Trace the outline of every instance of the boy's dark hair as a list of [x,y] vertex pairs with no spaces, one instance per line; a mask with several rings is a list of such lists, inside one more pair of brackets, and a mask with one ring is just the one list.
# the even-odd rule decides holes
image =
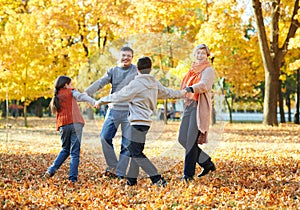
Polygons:
[[141,73],[142,74],[149,74],[151,72],[152,66],[152,62],[150,58],[148,57],[141,57],[143,58],[139,58],[137,63],[137,67],[138,69]]
[[54,95],[50,103],[50,108],[52,113],[55,114],[58,110],[59,112],[60,107],[58,95],[58,93],[60,89],[65,87],[66,84],[70,84],[71,80],[71,78],[66,76],[60,76],[56,79],[55,84],[55,86]]
[[134,53],[133,49],[127,46],[123,46],[125,47],[122,47],[120,51],[130,51],[132,53],[132,57]]

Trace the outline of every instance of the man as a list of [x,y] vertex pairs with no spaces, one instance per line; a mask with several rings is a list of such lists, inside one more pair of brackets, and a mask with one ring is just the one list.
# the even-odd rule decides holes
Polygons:
[[[109,106],[102,129],[100,136],[103,151],[107,166],[105,171],[105,175],[110,176],[116,176],[119,178],[123,178],[125,177],[130,155],[130,154],[127,148],[128,146],[128,137],[126,137],[129,128],[128,113],[128,102],[124,102],[120,103],[113,103],[109,104]],[[137,67],[132,64],[133,54],[133,50],[129,47],[122,47],[120,51],[120,65],[110,68],[103,77],[96,81],[84,91],[89,95],[91,95],[103,88],[106,84],[111,84],[111,94],[120,90],[130,82],[137,74]],[[118,161],[113,145],[113,140],[118,128],[121,124],[122,138],[120,155]]]

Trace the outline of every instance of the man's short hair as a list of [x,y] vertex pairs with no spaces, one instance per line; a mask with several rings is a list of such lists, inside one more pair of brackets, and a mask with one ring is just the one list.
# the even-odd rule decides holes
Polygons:
[[120,51],[130,51],[132,53],[132,57],[134,53],[133,49],[127,46],[123,46],[125,47],[122,47]]
[[142,74],[149,74],[151,72],[152,66],[152,62],[150,58],[148,57],[141,57],[143,58],[139,58],[137,63],[137,67],[138,69],[141,73]]

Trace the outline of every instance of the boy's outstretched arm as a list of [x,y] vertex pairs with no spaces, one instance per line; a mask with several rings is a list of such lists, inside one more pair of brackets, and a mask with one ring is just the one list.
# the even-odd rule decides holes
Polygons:
[[158,97],[159,99],[172,98],[181,98],[185,95],[187,91],[185,89],[183,90],[177,90],[170,88],[168,88],[164,86],[158,81],[157,80],[158,93]]

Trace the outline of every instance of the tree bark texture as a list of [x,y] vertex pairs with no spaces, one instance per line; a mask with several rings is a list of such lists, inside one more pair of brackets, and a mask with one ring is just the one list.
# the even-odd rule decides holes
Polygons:
[[283,81],[279,80],[278,91],[278,99],[279,105],[280,117],[280,121],[281,123],[285,123],[286,122],[285,118],[284,107],[284,100],[282,91],[281,86],[282,86],[282,82]]

